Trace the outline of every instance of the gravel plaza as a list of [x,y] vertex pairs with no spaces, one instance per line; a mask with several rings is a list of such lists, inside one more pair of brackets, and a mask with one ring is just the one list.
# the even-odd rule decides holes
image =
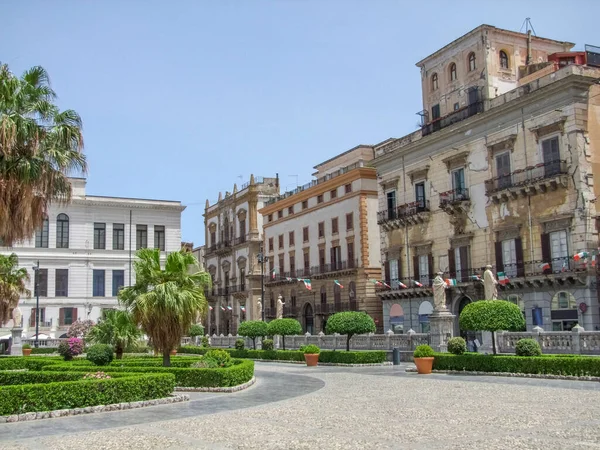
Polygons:
[[594,382],[435,374],[425,376],[404,372],[408,365],[356,368],[334,367],[309,368],[301,365],[270,363],[256,363],[256,385],[244,391],[231,394],[191,393],[189,402],[131,410],[0,425],[0,449],[179,449],[205,448],[216,449],[355,449],[375,448],[440,449],[550,449],[558,448],[581,449],[600,448],[600,383]]

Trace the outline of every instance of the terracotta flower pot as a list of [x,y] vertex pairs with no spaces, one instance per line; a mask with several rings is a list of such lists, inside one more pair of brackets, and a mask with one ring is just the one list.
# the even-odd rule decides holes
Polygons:
[[417,372],[420,374],[430,374],[432,371],[432,367],[434,359],[434,357],[423,357],[421,358],[414,358],[414,362],[417,368]]
[[32,349],[22,349],[23,355],[24,356],[30,356],[30,355],[32,351]]
[[304,354],[305,359],[307,366],[317,366],[319,357],[319,354]]
[[171,356],[175,356],[177,354],[177,350],[172,350],[170,353]]

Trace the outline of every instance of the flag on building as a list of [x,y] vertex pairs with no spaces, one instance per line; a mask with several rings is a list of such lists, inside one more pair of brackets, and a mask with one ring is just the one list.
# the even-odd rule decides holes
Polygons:
[[592,257],[591,266],[594,267],[596,266],[596,255],[593,255]]
[[372,280],[368,280],[372,283],[378,286],[381,286],[382,284],[381,282],[377,280],[371,279]]
[[575,261],[579,261],[580,259],[584,259],[588,257],[588,252],[582,251],[584,252],[580,252],[574,255],[573,258]]
[[382,281],[382,284],[386,287],[391,289],[391,286],[384,281]]
[[566,272],[568,267],[567,266],[567,262],[568,261],[564,260],[562,265],[561,272]]
[[227,308],[229,311],[232,311],[233,308],[232,307],[228,305]]
[[290,277],[286,277],[286,281],[290,282],[294,280]]
[[543,263],[539,265],[539,268],[543,271],[550,270],[551,267],[549,263]]
[[455,279],[446,279],[445,282],[447,286],[456,286],[457,284],[457,280]]
[[481,276],[476,274],[475,275],[471,275],[470,278],[471,280],[476,281],[481,281]]
[[276,268],[273,268],[272,271],[272,279],[275,279],[276,275]]
[[407,287],[406,285],[399,281],[398,282],[399,287],[406,289]]
[[497,275],[499,284],[504,285],[508,284],[510,281],[508,277],[506,276],[504,272],[498,272]]
[[213,308],[213,307],[209,305],[209,310],[211,310],[212,312]]
[[414,284],[419,287],[423,287],[422,283],[418,282],[417,280],[413,280]]
[[221,310],[224,311],[226,310],[225,307],[221,306]]
[[339,287],[343,289],[343,286],[338,280],[334,280],[334,283],[339,286]]
[[310,279],[304,279],[302,280],[307,290],[312,290],[311,281]]
[[240,308],[242,312],[246,312],[246,308],[244,306],[240,306]]
[[297,278],[297,281],[303,281],[305,280],[301,278]]

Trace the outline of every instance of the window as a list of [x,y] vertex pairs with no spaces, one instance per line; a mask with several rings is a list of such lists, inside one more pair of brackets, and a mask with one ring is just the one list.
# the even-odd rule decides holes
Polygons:
[[525,313],[524,301],[522,297],[520,295],[514,294],[509,294],[507,297],[507,301],[508,301],[518,306],[523,313]]
[[320,298],[321,304],[326,304],[327,302],[327,295],[326,288],[324,285],[321,287],[320,294]]
[[355,265],[354,256],[354,242],[348,242],[347,245],[348,268],[354,268],[356,264]]
[[284,218],[283,217],[283,210],[279,210],[277,213],[278,219]]
[[115,297],[118,295],[119,291],[124,285],[124,270],[113,270],[112,273],[112,296]]
[[509,60],[506,52],[502,50],[499,52],[500,66],[503,69],[508,69],[509,67]]
[[93,270],[93,296],[98,297],[105,297],[105,270]]
[[240,287],[242,292],[245,291],[246,280],[245,275],[245,268],[241,268],[240,271]]
[[565,230],[561,230],[559,231],[552,232],[549,234],[550,238],[550,246],[552,265],[552,270],[555,272],[560,272],[563,268],[568,266],[568,262],[569,258],[567,246],[567,234]]
[[210,234],[210,238],[211,246],[215,246],[216,244],[216,233],[215,231],[211,231]]
[[453,107],[454,111],[458,111],[460,108],[460,106],[458,102],[454,103]]
[[[432,106],[432,121],[434,121],[440,118],[441,116],[441,112],[440,105],[438,104],[436,104]],[[439,127],[439,123],[435,125]]]
[[56,248],[69,248],[69,218],[66,214],[60,213],[57,218]]
[[284,267],[284,255],[282,254],[280,254],[278,258],[279,265],[278,270],[279,268],[279,273],[282,274],[285,272]]
[[326,262],[325,255],[325,250],[324,248],[320,248],[319,251],[319,263],[321,270],[321,272],[323,272],[325,267]]
[[273,252],[274,250],[274,238],[272,237],[268,239],[268,250],[269,252]]
[[47,217],[43,219],[41,229],[36,231],[35,242],[35,248],[48,248],[49,225],[49,221]]
[[498,188],[501,189],[512,186],[510,172],[511,174],[510,152],[504,152],[495,156],[496,163],[496,172],[498,179]]
[[317,198],[317,202],[318,204],[323,203],[323,195],[321,194],[322,195],[318,195]]
[[289,246],[294,246],[295,244],[295,238],[294,231],[290,231],[289,234]]
[[59,311],[59,325],[62,326],[72,325],[77,319],[77,308],[61,308]]
[[389,280],[386,280],[390,285],[393,289],[397,289],[399,286],[399,261],[396,259],[392,259],[388,261],[389,263]]
[[319,222],[318,225],[318,236],[319,238],[323,238],[325,233],[324,228],[324,222]]
[[39,291],[39,296],[43,297],[47,297],[48,293],[48,269],[38,269],[37,272],[37,284],[34,276],[34,283],[36,283],[34,287],[34,296],[37,296]]
[[[39,313],[39,326],[43,327],[44,325],[45,327],[45,308],[40,308]],[[31,308],[30,323],[30,327],[35,327],[36,323],[36,308]]]
[[353,184],[349,183],[344,186],[345,193],[347,194],[352,192],[352,185]]
[[274,215],[270,214],[268,216],[268,222],[272,222],[273,218],[273,216]]
[[303,202],[302,200],[302,208],[303,210],[308,208],[308,200],[304,200]]
[[429,285],[429,276],[430,272],[429,261],[429,255],[420,255],[419,258],[419,262],[418,260],[419,266],[420,282],[425,285]]
[[94,223],[94,249],[106,249],[106,223]]
[[388,220],[392,220],[396,218],[396,191],[394,190],[386,193],[387,205],[388,216]]
[[68,269],[56,269],[55,274],[55,297],[68,297]]
[[240,243],[244,243],[245,242],[246,232],[246,224],[245,219],[240,219],[239,222],[239,229]]
[[[310,267],[310,255],[308,250],[305,250],[303,256],[303,262],[305,271],[308,271]],[[305,274],[306,276],[306,273]]]
[[308,226],[303,228],[303,242],[308,242],[309,240],[309,228]]
[[564,291],[558,291],[553,297],[551,301],[551,318],[553,331],[571,331],[574,326],[578,323],[578,318],[577,303],[575,298],[571,293]]
[[335,311],[337,312],[341,311],[341,289],[339,285],[335,284],[334,287],[334,299]]
[[335,189],[330,191],[330,199],[335,199],[337,196],[337,189]]
[[464,168],[459,168],[451,171],[452,181],[452,188],[454,192],[454,196],[453,200],[461,200],[466,197],[466,192],[465,173]]
[[437,73],[434,73],[431,78],[431,87],[432,91],[434,91],[438,90],[439,87],[438,82],[438,77]]
[[337,218],[332,218],[332,234],[338,234],[339,230],[338,229],[338,218],[336,217]]
[[136,249],[148,248],[147,241],[147,225],[136,225]]
[[154,244],[155,248],[161,250],[161,251],[165,251],[165,226],[161,226],[155,225],[154,228]]
[[346,215],[346,231],[353,230],[353,213],[349,213],[347,214]]
[[284,248],[284,235],[282,234],[278,236],[278,248],[280,249]]
[[288,206],[288,215],[290,215],[294,214],[294,206],[290,206],[289,208]]
[[455,279],[459,282],[468,280],[470,264],[469,255],[470,251],[469,246],[462,246],[460,247],[449,249],[449,257],[448,255],[450,277]]
[[355,282],[352,280],[349,284],[348,294],[349,298],[350,308],[351,311],[355,311],[357,310],[356,305],[356,289]]
[[336,247],[332,247],[330,250],[331,270],[341,270],[342,268],[341,247],[337,246]]
[[542,141],[542,147],[544,167],[544,173],[545,177],[549,177],[560,173],[560,157],[559,144],[558,137],[554,137],[549,139]]
[[457,75],[456,64],[451,62],[449,70],[450,76],[450,81],[454,81],[457,79]]
[[475,53],[471,52],[468,56],[468,63],[469,71],[472,71],[476,69],[476,60]]
[[515,239],[510,239],[502,241],[502,259],[504,272],[507,277],[517,277],[517,261]]
[[293,275],[294,275],[295,270],[295,255],[292,253],[290,253],[289,256],[289,266],[290,274]]
[[425,189],[425,184],[424,182],[420,182],[415,184],[415,199],[417,203],[419,208],[425,208],[426,204]]
[[115,223],[113,226],[113,250],[124,250],[124,239],[125,233],[124,224],[119,224]]

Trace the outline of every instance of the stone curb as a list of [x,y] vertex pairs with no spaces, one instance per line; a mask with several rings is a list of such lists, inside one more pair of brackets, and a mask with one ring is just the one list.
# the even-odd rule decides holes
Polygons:
[[182,392],[209,392],[230,393],[237,392],[243,390],[251,386],[256,383],[256,379],[254,376],[251,380],[243,384],[231,387],[175,387],[175,391]]
[[[600,377],[592,376],[570,376],[564,375],[542,374],[513,373],[501,372],[488,372],[466,371],[442,370],[433,370],[432,373],[441,373],[462,375],[481,376],[488,376],[509,377],[524,378],[547,379],[579,381],[589,381],[600,382]],[[416,368],[407,368],[405,371],[409,373],[415,373],[417,372]]]
[[67,409],[50,411],[33,412],[4,416],[0,416],[0,423],[10,423],[44,419],[79,415],[102,412],[135,409],[144,407],[168,404],[184,402],[190,399],[188,395],[177,394],[169,397],[158,399],[144,401],[117,403],[119,404],[90,406],[82,408]]
[[[332,366],[355,367],[359,367],[382,366],[391,366],[393,362],[373,363],[358,364],[338,363],[325,363],[319,362],[317,366]],[[252,361],[258,362],[281,363],[302,365],[306,365],[305,361],[280,360],[271,360],[257,359]]]

